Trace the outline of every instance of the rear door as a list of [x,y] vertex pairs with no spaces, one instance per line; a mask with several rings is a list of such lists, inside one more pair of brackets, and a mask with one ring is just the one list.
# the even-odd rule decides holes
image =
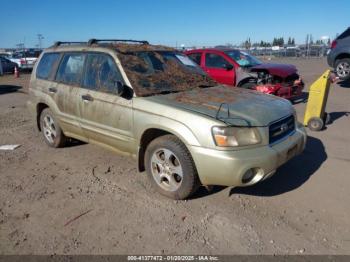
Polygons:
[[80,124],[89,141],[104,145],[120,152],[130,152],[134,151],[135,145],[135,141],[133,137],[132,99],[127,99],[120,96],[118,92],[118,86],[124,84],[121,73],[112,56],[106,53],[89,53],[87,59],[83,82],[81,91],[79,95]]
[[[234,85],[234,79],[235,73],[234,66],[219,53],[208,51],[207,50],[204,54],[204,63],[203,68],[205,72],[218,82],[224,84],[230,85]],[[227,67],[231,67],[230,69]]]
[[55,77],[55,82],[53,82],[49,88],[49,92],[56,102],[59,120],[62,128],[66,135],[74,137],[85,141],[86,139],[79,124],[78,118],[80,117],[79,108],[79,103],[80,99],[79,94],[81,87],[81,82],[82,82],[84,66],[86,58],[86,54],[82,52],[68,52],[63,55]]

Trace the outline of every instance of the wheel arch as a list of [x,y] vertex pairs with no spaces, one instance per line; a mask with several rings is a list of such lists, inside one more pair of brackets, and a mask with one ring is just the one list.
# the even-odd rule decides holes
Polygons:
[[241,80],[240,81],[237,85],[237,87],[240,87],[246,83],[253,82],[257,83],[255,82],[258,80],[254,77],[247,77],[245,78],[244,78]]
[[336,61],[346,58],[350,58],[350,54],[348,53],[342,53],[338,55],[337,56],[335,59],[334,65],[338,62]]
[[167,130],[166,128],[156,127],[149,127],[143,131],[139,141],[140,141],[138,149],[138,158],[137,156],[138,164],[138,168],[139,172],[141,172],[145,171],[145,153],[148,146],[153,140],[162,136],[167,135],[172,135],[179,139],[185,146],[190,142],[186,140],[186,138],[181,135],[177,132],[175,132],[172,130]]
[[41,131],[40,123],[40,119],[41,113],[42,113],[44,109],[49,108],[49,106],[45,103],[41,102],[36,105],[36,122],[38,130]]

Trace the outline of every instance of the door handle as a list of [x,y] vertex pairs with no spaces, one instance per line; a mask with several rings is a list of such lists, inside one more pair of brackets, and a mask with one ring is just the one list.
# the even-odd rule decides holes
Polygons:
[[91,95],[87,94],[88,95],[83,95],[81,96],[83,101],[89,102],[93,101],[93,97]]
[[53,94],[57,92],[57,89],[55,88],[50,87],[48,90],[50,91],[48,92]]

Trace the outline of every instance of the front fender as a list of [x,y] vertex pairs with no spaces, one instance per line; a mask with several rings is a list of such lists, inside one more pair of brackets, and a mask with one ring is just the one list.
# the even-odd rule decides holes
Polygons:
[[140,141],[142,136],[147,130],[152,129],[158,129],[172,134],[178,137],[184,144],[189,145],[196,146],[200,146],[198,139],[194,134],[189,127],[182,123],[172,119],[167,118],[162,116],[145,114],[146,113],[140,113],[135,116],[134,122],[136,128],[135,135],[137,140]]

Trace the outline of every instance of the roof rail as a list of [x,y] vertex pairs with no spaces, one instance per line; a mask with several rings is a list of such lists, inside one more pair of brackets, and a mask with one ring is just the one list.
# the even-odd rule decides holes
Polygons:
[[57,47],[61,45],[65,45],[78,44],[86,44],[86,42],[66,42],[58,41],[54,43],[53,47]]
[[136,43],[145,44],[149,44],[149,42],[147,41],[141,40],[143,41],[135,40],[119,39],[91,39],[88,41],[88,45],[97,44],[99,42],[127,42]]

